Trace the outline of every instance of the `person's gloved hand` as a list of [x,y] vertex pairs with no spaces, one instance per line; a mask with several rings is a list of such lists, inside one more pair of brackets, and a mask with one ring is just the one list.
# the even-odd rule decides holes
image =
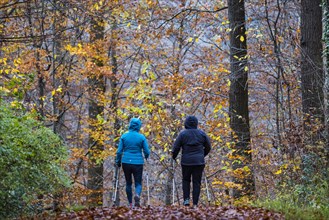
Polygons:
[[116,166],[120,168],[121,166],[121,161],[119,161],[115,163]]

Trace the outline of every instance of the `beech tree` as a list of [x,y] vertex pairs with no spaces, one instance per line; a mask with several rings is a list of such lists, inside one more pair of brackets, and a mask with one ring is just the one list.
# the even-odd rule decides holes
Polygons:
[[[93,190],[92,194],[90,198],[92,199],[92,204],[102,204],[103,200],[103,191],[102,193],[103,185],[103,162],[99,160],[97,155],[101,155],[102,151],[104,150],[104,146],[102,146],[94,132],[91,132],[89,138],[88,145],[89,143],[89,153],[88,182],[88,188]],[[100,72],[96,70],[95,72],[91,73],[88,78],[89,90],[89,104],[88,111],[90,123],[89,127],[90,131],[98,130],[98,132],[102,132],[102,125],[97,126],[99,119],[104,117],[104,102],[102,99],[105,93],[106,89],[104,75]],[[104,22],[100,14],[99,17],[91,17],[91,42],[95,43],[95,45],[99,44],[104,37]],[[95,48],[96,52],[94,59],[94,66],[100,67],[104,65],[97,48]]]
[[324,125],[324,91],[323,93],[324,78],[322,54],[322,17],[321,0],[301,0],[301,39],[300,43],[301,47],[301,76],[302,98],[302,102],[305,124],[305,128],[309,133],[309,137],[310,143],[315,143],[324,138],[322,133]]
[[[324,59],[325,75],[324,92],[325,106],[324,104],[325,114],[325,125],[326,145],[326,155],[328,159],[329,153],[329,0],[323,0],[323,5],[324,17],[323,21],[324,29],[324,45],[325,45],[323,53],[324,53]],[[327,161],[327,167],[329,163]]]
[[[228,16],[230,24],[230,72],[231,70],[230,77],[229,104],[230,124],[233,134],[232,134],[234,145],[233,159],[232,166],[236,176],[233,177],[235,183],[242,184],[242,190],[233,190],[234,197],[239,197],[244,194],[252,194],[255,189],[253,173],[253,169],[251,165],[252,159],[251,155],[250,138],[249,112],[248,105],[248,64],[247,41],[245,23],[245,13],[244,0],[228,0]],[[241,179],[238,175],[239,171],[245,172],[246,176]]]

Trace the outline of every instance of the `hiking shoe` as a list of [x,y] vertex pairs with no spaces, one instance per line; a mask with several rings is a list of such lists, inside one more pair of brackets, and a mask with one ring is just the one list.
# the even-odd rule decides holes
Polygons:
[[190,203],[189,199],[185,199],[183,203],[184,206],[189,206],[190,204]]
[[140,197],[136,195],[134,198],[135,202],[135,207],[140,207]]

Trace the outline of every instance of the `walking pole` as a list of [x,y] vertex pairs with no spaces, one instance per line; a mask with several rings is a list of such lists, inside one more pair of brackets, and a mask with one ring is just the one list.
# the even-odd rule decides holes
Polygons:
[[147,192],[147,204],[149,208],[150,206],[150,196],[149,185],[149,181],[148,168],[148,164],[147,159],[145,165],[146,169],[145,167],[146,173],[146,178]]
[[116,179],[114,192],[112,197],[113,205],[113,206],[117,204],[114,203],[116,203],[117,195],[119,180],[120,174],[120,168],[116,166],[116,170],[115,171],[116,175]]
[[208,205],[210,205],[210,196],[209,191],[207,178],[205,170],[204,172],[205,179],[206,189],[207,197],[208,201]]
[[[115,165],[115,169],[113,173],[113,176],[112,181],[113,179],[112,184],[112,198],[111,199],[113,203],[113,201],[114,194],[115,188],[116,183],[115,185],[116,182],[116,175],[117,169]],[[113,206],[115,205],[113,204],[112,204]]]
[[150,206],[150,197],[149,184],[149,180],[148,171],[146,174],[147,188],[147,204],[149,208]]
[[174,175],[173,177],[173,191],[172,189],[173,193],[172,195],[173,201],[173,205],[175,205],[175,184]]
[[173,182],[172,186],[173,184],[172,197],[173,201],[173,205],[175,205],[175,183],[174,168],[174,162],[172,158],[172,170]]

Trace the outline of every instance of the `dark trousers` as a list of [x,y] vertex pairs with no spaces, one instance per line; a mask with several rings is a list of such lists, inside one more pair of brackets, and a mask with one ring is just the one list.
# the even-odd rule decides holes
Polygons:
[[122,163],[122,166],[124,173],[126,181],[126,192],[128,200],[131,205],[132,201],[132,176],[134,177],[135,187],[135,194],[139,196],[141,195],[142,187],[142,179],[143,169],[143,165],[130,164]]
[[183,185],[183,194],[184,200],[191,198],[190,197],[190,188],[191,178],[192,176],[193,188],[192,196],[193,200],[193,205],[197,205],[199,200],[201,183],[202,175],[205,165],[194,165],[192,166],[182,165]]

